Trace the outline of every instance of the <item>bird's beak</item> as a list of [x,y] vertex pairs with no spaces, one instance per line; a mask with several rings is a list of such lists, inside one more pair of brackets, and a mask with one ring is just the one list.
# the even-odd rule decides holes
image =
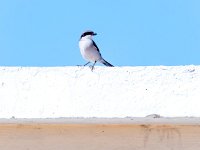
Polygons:
[[97,33],[93,33],[93,36],[97,35]]

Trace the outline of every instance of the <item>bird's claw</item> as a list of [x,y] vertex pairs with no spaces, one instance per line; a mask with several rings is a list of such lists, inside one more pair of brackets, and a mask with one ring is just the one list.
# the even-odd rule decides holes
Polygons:
[[92,65],[90,66],[89,66],[92,72],[94,70],[94,66]]
[[78,67],[82,67],[82,65],[75,65]]

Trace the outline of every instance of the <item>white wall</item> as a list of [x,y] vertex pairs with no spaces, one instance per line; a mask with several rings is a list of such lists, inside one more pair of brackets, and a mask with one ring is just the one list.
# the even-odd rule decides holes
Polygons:
[[0,67],[0,118],[9,118],[13,117],[20,118],[34,118],[69,117],[143,117],[152,114],[157,114],[168,117],[187,116],[191,116],[200,117],[200,66],[181,66],[175,67],[157,66],[155,67],[116,67],[112,68],[106,67],[96,67],[93,72],[87,67],[48,67]]

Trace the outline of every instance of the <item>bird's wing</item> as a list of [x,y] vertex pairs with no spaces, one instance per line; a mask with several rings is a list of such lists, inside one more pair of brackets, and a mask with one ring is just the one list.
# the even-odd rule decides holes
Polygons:
[[93,44],[98,52],[100,53],[99,49],[94,41],[92,39]]

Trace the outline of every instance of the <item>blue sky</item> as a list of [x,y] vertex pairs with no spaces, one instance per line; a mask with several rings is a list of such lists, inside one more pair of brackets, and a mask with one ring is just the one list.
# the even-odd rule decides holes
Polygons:
[[163,65],[200,65],[200,0],[109,0],[55,0],[0,0],[0,66],[71,66],[83,64],[85,63],[80,54],[78,44],[79,38],[82,32],[89,29],[99,33],[94,39],[98,46],[104,58],[115,66],[140,66]]

